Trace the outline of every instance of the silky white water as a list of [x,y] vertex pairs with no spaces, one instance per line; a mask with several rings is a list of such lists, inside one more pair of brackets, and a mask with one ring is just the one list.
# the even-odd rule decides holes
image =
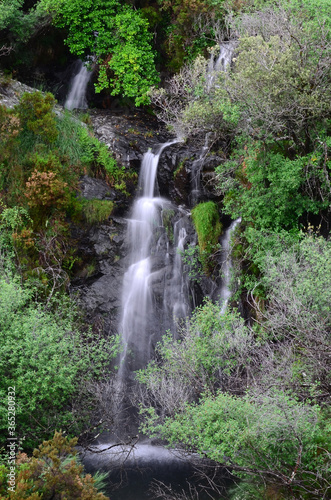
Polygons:
[[127,239],[129,244],[129,257],[130,265],[124,276],[122,299],[122,315],[120,327],[123,349],[120,360],[119,377],[120,381],[124,381],[128,373],[143,367],[151,358],[152,341],[151,328],[155,320],[153,299],[151,288],[151,282],[156,271],[152,271],[152,254],[156,254],[159,241],[165,235],[160,230],[162,223],[161,213],[163,208],[171,203],[167,200],[154,196],[155,190],[157,168],[160,156],[164,149],[177,141],[172,141],[161,145],[155,154],[149,151],[143,157],[139,181],[140,195],[133,204],[132,213],[128,223]]
[[69,110],[78,109],[87,109],[88,107],[86,96],[86,91],[88,83],[92,75],[92,71],[88,70],[81,60],[77,61],[78,67],[78,71],[72,80],[69,93],[65,103],[64,107]]
[[215,51],[212,51],[208,64],[207,73],[207,90],[211,91],[216,82],[217,74],[221,71],[226,71],[231,62],[236,43],[233,41],[229,42],[223,42],[219,45],[218,49],[219,51],[217,56],[215,56]]
[[222,247],[222,256],[223,260],[222,265],[222,285],[220,291],[221,314],[224,314],[231,295],[230,285],[231,277],[232,262],[231,257],[231,238],[234,231],[241,221],[241,218],[236,219],[238,220],[233,221],[229,227],[225,232],[223,236],[221,241]]

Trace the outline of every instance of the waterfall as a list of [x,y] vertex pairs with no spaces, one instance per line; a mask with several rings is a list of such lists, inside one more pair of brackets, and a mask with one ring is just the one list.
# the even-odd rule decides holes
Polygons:
[[92,75],[92,71],[88,70],[81,60],[77,60],[77,69],[78,71],[71,81],[70,91],[66,100],[64,107],[69,110],[78,109],[87,109],[88,107],[86,96],[86,91],[88,83]]
[[164,302],[163,300],[165,314],[174,322],[175,327],[186,319],[190,311],[188,296],[189,296],[189,281],[188,276],[183,267],[183,258],[184,246],[187,240],[187,230],[189,223],[189,219],[188,214],[184,214],[174,225],[174,249],[175,249],[171,276],[169,283],[164,292]]
[[225,232],[223,236],[221,241],[222,247],[222,273],[223,277],[222,284],[220,291],[221,311],[221,316],[225,312],[229,299],[231,296],[230,285],[232,264],[231,255],[231,237],[234,231],[238,225],[241,221],[241,218],[236,219],[238,220],[233,221],[229,227]]
[[235,46],[235,42],[231,41],[229,42],[224,42],[219,45],[220,49],[219,54],[215,63],[214,67],[214,71],[218,72],[219,71],[226,71],[228,66],[231,62],[232,57]]
[[[153,270],[153,260],[164,242],[169,245],[162,222],[162,209],[173,207],[170,202],[162,198],[154,196],[155,190],[157,168],[160,156],[164,149],[178,141],[172,141],[161,145],[155,154],[149,151],[143,157],[139,181],[140,196],[136,200],[133,205],[131,217],[128,221],[127,239],[129,243],[129,267],[124,276],[122,299],[122,316],[120,327],[122,338],[123,350],[120,361],[119,376],[120,381],[124,381],[129,373],[142,367],[150,360],[152,352],[152,339],[156,320],[151,287],[153,280],[166,266],[166,253],[161,264],[161,269]],[[182,245],[183,237],[180,244]]]
[[[210,92],[214,87],[217,74],[221,71],[226,71],[231,61],[236,42],[224,42],[219,45],[219,54],[215,59],[215,51],[213,51],[209,60],[206,70],[207,92]],[[191,185],[190,202],[192,206],[198,203],[201,196],[201,172],[206,155],[208,151],[211,134],[211,132],[208,132],[205,137],[205,142],[198,159],[193,162],[191,170]]]
[[194,206],[198,203],[201,195],[201,169],[202,169],[205,157],[208,151],[209,141],[211,134],[210,132],[205,135],[205,142],[198,159],[192,163],[191,172],[191,192],[189,198],[191,205]]
[[[188,242],[188,236],[191,225],[188,212],[181,208],[177,208],[169,201],[156,195],[157,189],[156,175],[160,157],[165,148],[179,141],[175,140],[158,146],[157,152],[147,151],[143,157],[138,186],[138,196],[134,202],[128,222],[127,239],[129,248],[128,265],[123,281],[121,316],[119,329],[122,340],[122,351],[119,361],[118,381],[120,385],[132,379],[132,373],[145,366],[152,357],[155,344],[166,330],[170,329],[175,333],[178,324],[185,320],[191,311],[189,281],[183,262],[184,245]],[[198,159],[192,164],[190,204],[194,206],[199,200],[201,195],[200,174],[209,147],[211,132],[205,136],[205,142]],[[210,69],[211,74],[226,69],[231,60],[233,46],[230,42],[220,45],[220,52]],[[228,284],[223,287],[221,294],[227,294]],[[169,211],[173,214],[169,223]]]
[[216,76],[220,71],[226,71],[228,67],[231,62],[232,57],[236,44],[233,40],[229,42],[222,42],[217,48],[219,51],[218,55],[215,58],[215,50],[212,51],[209,61],[207,69],[207,88],[210,92],[214,85]]

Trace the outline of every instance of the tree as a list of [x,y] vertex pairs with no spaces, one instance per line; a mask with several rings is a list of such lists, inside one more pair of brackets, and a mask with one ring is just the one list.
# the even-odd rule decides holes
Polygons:
[[244,221],[258,228],[277,230],[284,228],[294,230],[308,224],[321,225],[324,233],[330,230],[331,183],[329,153],[330,147],[329,127],[330,107],[330,62],[331,58],[330,25],[326,3],[320,0],[321,15],[317,17],[311,1],[307,0],[301,8],[295,1],[285,2],[278,7],[267,7],[257,13],[244,15],[231,23],[239,39],[232,71],[219,75],[215,93],[218,98],[230,99],[230,107],[234,105],[237,113],[236,135],[232,159],[219,167],[218,171],[221,191],[225,196],[224,202],[226,211],[234,217],[241,213]]
[[7,55],[21,45],[25,43],[43,27],[50,22],[50,16],[43,10],[35,6],[28,10],[24,9],[24,0],[3,0],[0,5],[0,56]]
[[81,2],[77,1],[64,1],[50,4],[55,11],[55,22],[57,26],[66,27],[68,31],[67,43],[71,52],[82,58],[89,56],[95,57],[99,67],[99,76],[96,88],[98,92],[109,87],[112,95],[121,95],[134,99],[137,106],[148,103],[147,92],[151,86],[159,81],[154,62],[154,54],[151,46],[152,38],[147,20],[142,16],[139,10],[134,10],[130,5],[124,5],[118,0],[102,0]]

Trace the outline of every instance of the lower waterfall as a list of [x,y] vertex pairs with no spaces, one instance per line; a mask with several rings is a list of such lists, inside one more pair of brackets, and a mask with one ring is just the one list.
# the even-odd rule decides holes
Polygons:
[[234,231],[241,221],[241,218],[236,219],[238,220],[233,221],[224,234],[221,240],[222,248],[222,284],[220,292],[221,314],[224,314],[230,298],[231,296],[231,291],[230,287],[231,277],[232,262],[231,257],[231,237]]
[[[156,152],[148,151],[143,157],[139,182],[139,194],[133,205],[131,216],[128,220],[127,238],[129,249],[129,266],[124,276],[122,299],[122,315],[120,323],[120,333],[122,338],[123,350],[120,360],[119,373],[119,381],[124,382],[134,370],[144,367],[151,358],[153,345],[158,339],[156,330],[160,329],[160,318],[165,326],[173,324],[177,318],[185,318],[189,310],[189,299],[186,292],[181,269],[181,256],[180,251],[184,249],[186,234],[184,221],[186,214],[182,215],[177,208],[169,201],[155,195],[157,182],[156,178],[158,162],[163,150],[178,141],[174,140],[158,146]],[[173,243],[167,232],[164,222],[166,212],[174,214],[178,212],[174,230]],[[158,306],[152,294],[153,283],[158,280],[164,288],[163,299]],[[170,257],[170,247],[174,256]]]

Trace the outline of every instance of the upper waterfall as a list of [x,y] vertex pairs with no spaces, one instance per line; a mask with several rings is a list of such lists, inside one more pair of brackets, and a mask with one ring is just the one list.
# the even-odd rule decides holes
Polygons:
[[69,110],[78,109],[87,109],[88,107],[86,96],[86,91],[88,83],[92,75],[92,71],[88,70],[85,64],[81,60],[77,60],[77,69],[78,71],[71,81],[70,91],[64,105],[65,108]]
[[214,86],[217,74],[221,71],[226,71],[231,62],[236,44],[233,40],[228,42],[222,42],[217,46],[212,48],[210,58],[208,63],[207,72],[207,88],[209,92]]

